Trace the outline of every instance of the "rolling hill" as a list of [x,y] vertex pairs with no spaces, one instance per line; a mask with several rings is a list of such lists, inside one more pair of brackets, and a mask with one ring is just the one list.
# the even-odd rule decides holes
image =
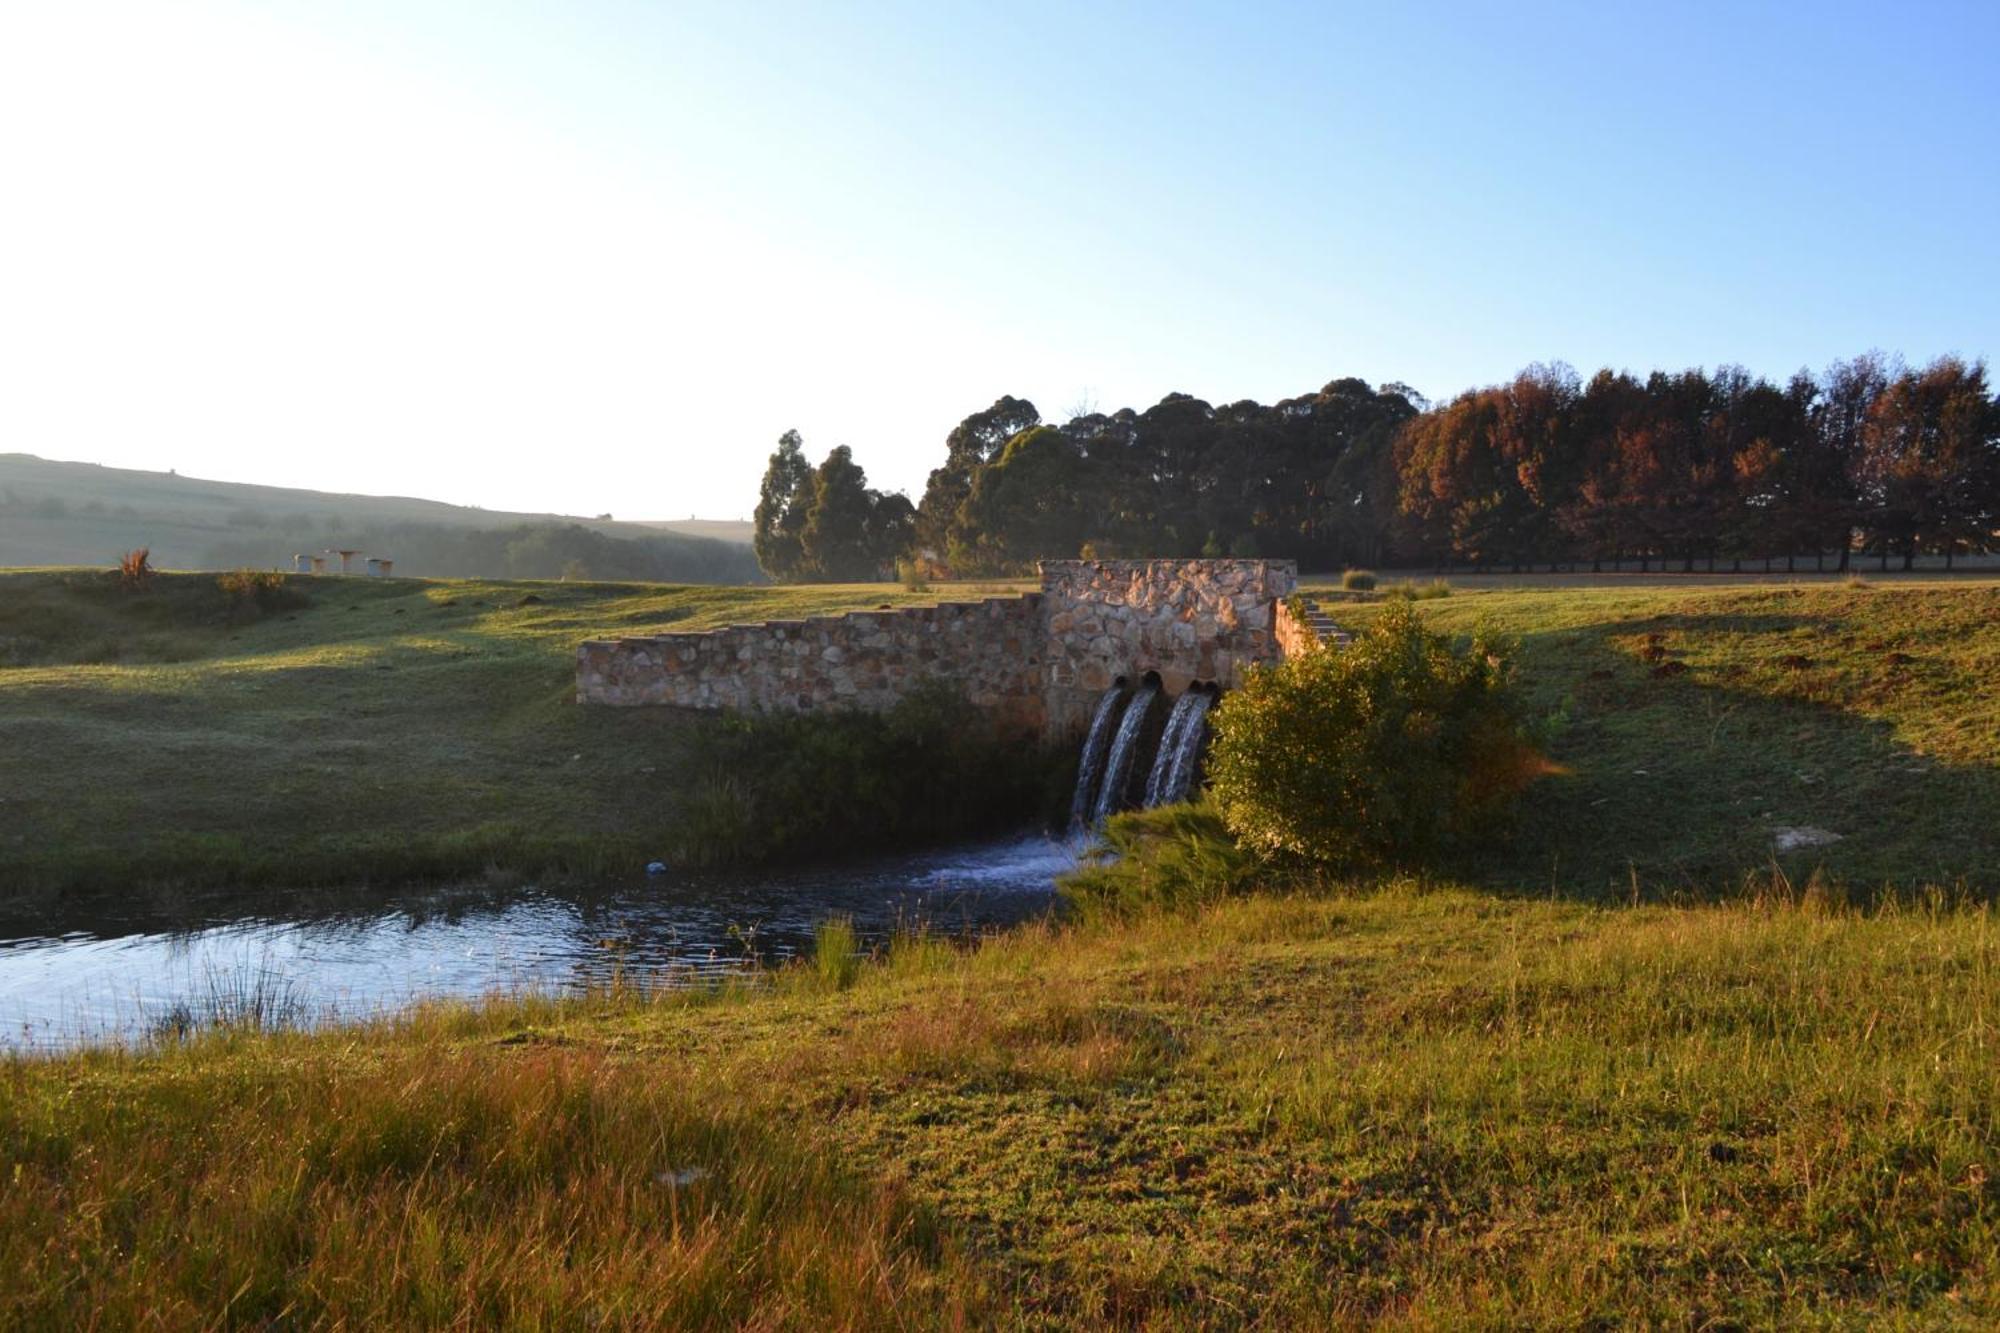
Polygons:
[[0,455],[0,566],[111,565],[124,550],[148,546],[159,567],[189,569],[289,566],[292,554],[343,546],[391,557],[399,573],[439,576],[501,575],[528,578],[581,574],[597,578],[647,578],[691,582],[760,582],[749,546],[750,524],[724,520],[620,521],[488,510],[411,497],[356,495],[198,479],[179,475],[48,460],[17,453]]

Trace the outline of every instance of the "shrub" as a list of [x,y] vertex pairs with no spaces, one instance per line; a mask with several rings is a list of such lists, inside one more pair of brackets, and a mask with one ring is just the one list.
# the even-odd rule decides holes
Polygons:
[[150,548],[139,548],[125,553],[120,560],[120,573],[123,584],[129,588],[141,588],[149,584],[155,572],[150,563]]
[[1347,591],[1371,591],[1377,586],[1377,576],[1371,571],[1360,569],[1349,569],[1342,575],[1341,586]]
[[278,572],[241,569],[218,576],[217,584],[235,611],[262,614],[285,610],[297,610],[309,604],[309,599],[303,590],[291,584],[284,574]]
[[924,560],[916,557],[900,557],[894,562],[898,579],[905,589],[912,592],[923,592],[929,589],[929,576]]
[[1211,793],[1227,829],[1246,847],[1264,856],[1289,856],[1340,868],[1364,868],[1417,861],[1449,843],[1486,834],[1543,765],[1522,732],[1520,709],[1505,660],[1482,636],[1463,646],[1425,630],[1410,604],[1396,600],[1352,646],[1342,651],[1308,654],[1252,673],[1244,686],[1224,696],[1216,711],[1209,767]]
[[1384,590],[1386,597],[1410,601],[1422,601],[1451,597],[1452,589],[1449,583],[1442,579],[1434,579],[1427,583],[1419,584],[1410,579],[1391,586]]
[[1059,891],[1073,912],[1086,921],[1129,918],[1154,911],[1197,907],[1229,895],[1250,891],[1262,876],[1263,866],[1230,839],[1212,804],[1166,806],[1115,814],[1102,829],[1100,846],[1080,865],[1060,878]]

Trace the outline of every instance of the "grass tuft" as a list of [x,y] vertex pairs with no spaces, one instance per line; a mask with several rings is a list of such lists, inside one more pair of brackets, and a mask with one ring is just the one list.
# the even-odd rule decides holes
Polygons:
[[858,935],[850,917],[835,916],[818,923],[814,930],[813,969],[816,980],[826,989],[836,991],[848,989],[859,976],[863,962]]

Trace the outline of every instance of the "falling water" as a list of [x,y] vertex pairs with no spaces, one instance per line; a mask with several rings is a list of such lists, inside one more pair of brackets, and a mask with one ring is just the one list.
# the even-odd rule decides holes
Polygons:
[[1073,799],[1071,826],[1079,829],[1088,823],[1093,813],[1098,784],[1112,736],[1113,725],[1119,714],[1119,709],[1126,696],[1124,686],[1120,683],[1105,691],[1095,709],[1082,753]]
[[1171,744],[1163,737],[1160,755],[1155,763],[1154,776],[1159,777],[1162,766],[1167,768],[1156,799],[1149,799],[1148,805],[1169,804],[1186,800],[1191,795],[1203,745],[1207,731],[1207,714],[1215,696],[1204,690],[1189,690],[1177,704],[1176,713],[1186,710],[1177,731],[1171,733]]
[[1129,785],[1136,751],[1154,700],[1158,693],[1158,684],[1149,680],[1135,691],[1125,711],[1110,749],[1103,781],[1095,805],[1094,820],[1099,823],[1122,807],[1126,790]]
[[1189,689],[1176,701],[1160,739],[1158,749],[1149,773],[1142,804],[1146,809],[1167,803],[1173,798],[1166,794],[1181,738],[1194,714],[1197,699],[1202,698],[1200,690]]

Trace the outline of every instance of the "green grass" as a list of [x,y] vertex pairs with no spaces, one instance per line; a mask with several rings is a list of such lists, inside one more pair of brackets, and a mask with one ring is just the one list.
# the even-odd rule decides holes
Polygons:
[[[1778,869],[1801,881],[1818,869],[1863,894],[1888,885],[1961,884],[1987,891],[2000,889],[2000,652],[2000,583],[1968,581],[1846,586],[1615,587],[1468,591],[1421,606],[1426,624],[1463,632],[1483,624],[1513,638],[1531,711],[1548,730],[1548,754],[1567,771],[1530,790],[1512,846],[1450,868],[1463,879],[1516,890],[1611,895],[1718,892]],[[1773,831],[1800,826],[1840,834],[1841,842],[1779,854]],[[1357,629],[1378,613],[1374,605],[1334,607],[1336,620]]]
[[315,1036],[222,1033],[153,1050],[14,1062],[0,1074],[0,1324],[247,1323],[853,1326],[1311,1326],[1376,1319],[1427,1326],[1983,1325],[2000,1316],[2000,976],[1992,911],[1931,899],[1864,914],[1803,892],[1701,907],[1603,907],[1399,883],[1309,895],[1263,894],[1073,928],[1021,928],[969,952],[914,938],[832,984],[805,962],[761,988],[427,1009],[398,1021]]
[[690,735],[706,724],[673,710],[579,708],[573,701],[574,646],[583,638],[702,628],[978,594],[961,586],[918,597],[891,585],[770,588],[292,578],[311,605],[262,617],[233,604],[212,575],[160,575],[145,592],[128,592],[103,571],[0,572],[0,880],[13,894],[136,881],[298,885],[462,876],[487,870],[629,871],[676,843],[689,782]]
[[[1201,807],[1123,819],[1110,834],[1123,859],[1078,876],[1075,920],[1019,928],[969,949],[917,935],[866,958],[833,922],[813,957],[752,986],[495,1001],[310,1035],[229,1028],[152,1047],[0,1063],[0,1324],[217,1326],[1296,1327],[1378,1322],[1426,1327],[1990,1326],[2000,1318],[2000,937],[1991,900],[2000,809],[2000,589],[1989,583],[1847,587],[1464,591],[1421,612],[1447,629],[1487,622],[1518,637],[1523,682],[1566,774],[1535,788],[1512,846],[1421,879],[1322,885],[1261,867],[1226,845]],[[149,611],[73,575],[0,580],[0,634],[33,658],[0,672],[7,830],[27,787],[63,783],[38,815],[76,806],[68,849],[215,826],[299,852],[426,838],[448,808],[548,836],[574,818],[616,847],[601,799],[636,821],[676,780],[622,793],[641,757],[676,752],[671,714],[583,712],[568,704],[568,644],[585,633],[900,600],[884,588],[791,591],[326,584],[298,620],[212,621],[208,591],[172,580]],[[323,765],[300,803],[239,812],[258,783],[306,762]],[[1770,829],[1811,823],[1844,839],[1780,859]],[[332,799],[369,772],[395,795],[356,817]],[[77,665],[108,638],[121,661]]]

